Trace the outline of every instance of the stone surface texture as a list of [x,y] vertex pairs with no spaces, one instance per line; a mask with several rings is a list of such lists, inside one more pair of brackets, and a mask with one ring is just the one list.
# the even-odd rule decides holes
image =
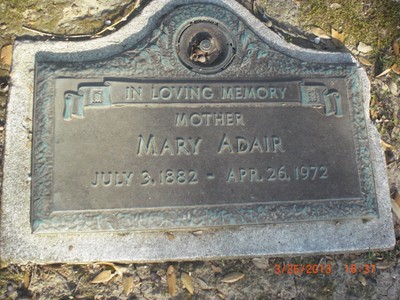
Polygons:
[[[193,3],[187,0],[161,0],[152,2],[144,8],[141,14],[117,32],[103,38],[82,42],[16,42],[12,70],[12,84],[8,109],[4,174],[3,198],[1,203],[0,236],[0,256],[2,260],[22,263],[31,262],[39,263],[60,262],[122,261],[146,262],[153,261],[207,259],[223,257],[231,258],[236,257],[267,255],[271,256],[317,254],[390,249],[395,244],[385,163],[379,143],[379,136],[372,123],[368,123],[370,150],[375,177],[380,218],[364,222],[360,220],[352,220],[333,222],[300,223],[226,228],[206,230],[200,235],[185,231],[174,232],[175,239],[169,240],[164,232],[91,233],[73,234],[69,233],[55,234],[32,234],[30,220],[31,203],[30,195],[32,111],[35,70],[35,55],[42,51],[50,51],[56,53],[65,53],[64,57],[67,62],[77,52],[82,52],[81,59],[90,58],[91,50],[104,48],[96,59],[124,51],[126,45],[138,42],[153,30],[161,17],[179,5]],[[305,61],[326,62],[357,63],[349,54],[318,53],[310,50],[304,50],[284,42],[235,1],[227,0],[203,0],[202,3],[217,4],[241,16],[252,30],[264,38],[269,45],[277,50],[287,54],[299,57]],[[359,66],[359,75],[363,83],[363,95],[365,106],[365,116],[368,121],[369,81],[363,69]]]
[[112,1],[104,0],[95,1],[89,0],[84,0],[82,1],[72,2],[71,5],[64,7],[62,17],[58,22],[57,26],[61,29],[63,29],[67,32],[76,32],[82,29],[82,25],[78,25],[73,21],[80,20],[87,18],[99,19],[103,16],[113,12],[120,7],[126,6],[130,2],[127,0],[110,0]]

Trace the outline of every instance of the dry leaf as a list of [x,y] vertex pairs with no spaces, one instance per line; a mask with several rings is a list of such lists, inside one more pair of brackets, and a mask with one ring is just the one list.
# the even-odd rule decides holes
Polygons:
[[397,74],[400,75],[400,68],[397,64],[393,64],[395,65],[392,65],[391,70]]
[[[391,134],[392,138],[396,139],[396,138],[400,137],[400,128],[397,124],[392,130]],[[396,123],[396,119],[398,122],[398,118],[399,119],[397,115],[400,112],[394,112],[393,117]],[[1,130],[1,125],[0,128]]]
[[395,147],[392,145],[388,143],[381,139],[380,141],[381,147],[385,148],[385,150],[388,149],[395,150]]
[[328,39],[332,38],[326,33],[325,32],[323,29],[314,26],[310,28],[310,32],[317,36],[321,38]]
[[202,63],[205,63],[207,60],[206,56],[199,56],[197,60],[198,61]]
[[[398,218],[400,219],[400,206],[396,201],[391,199],[391,202],[392,210],[397,217]],[[377,265],[377,269],[381,269],[378,267]]]
[[0,64],[4,65],[4,69],[9,69],[11,65],[12,59],[12,45],[6,45],[2,47],[0,53]]
[[94,284],[101,283],[105,283],[107,282],[116,275],[116,273],[112,273],[111,270],[106,270],[104,271],[103,271],[94,278],[94,279],[90,282]]
[[124,275],[122,280],[123,290],[126,296],[127,296],[133,291],[134,287],[134,280],[133,276],[130,276]]
[[378,111],[375,109],[370,109],[370,118],[374,120],[378,118]]
[[125,274],[128,270],[127,268],[120,266],[113,264],[115,263],[105,262],[97,262],[96,265],[105,265],[110,266],[117,272],[115,273],[122,277],[123,275],[124,272]]
[[341,33],[333,28],[331,30],[332,41],[335,45],[337,47],[342,47],[343,45],[345,36],[343,32]]
[[195,280],[198,286],[200,286],[201,289],[206,290],[211,289],[213,288],[208,286],[208,285],[203,279],[199,278],[195,278]]
[[380,88],[383,89],[381,90],[385,92],[389,91],[389,86],[385,83],[383,81],[380,85]]
[[383,72],[376,76],[376,78],[382,77],[383,76],[387,74],[391,71],[391,68],[389,68],[383,71]]
[[265,25],[270,28],[274,25],[273,24],[271,20],[266,20],[268,21],[264,22]]
[[394,200],[399,207],[400,207],[400,193],[396,193],[395,199]]
[[229,283],[233,283],[238,281],[244,278],[245,275],[242,273],[238,272],[234,272],[224,276],[221,280],[221,282]]
[[367,45],[362,42],[360,42],[357,47],[357,50],[363,53],[368,53],[372,51],[374,49],[371,46]]
[[[397,204],[396,201],[391,199],[391,202],[392,210],[395,214],[397,217],[398,218],[400,219],[400,205]],[[378,266],[377,267],[379,270]]]
[[367,59],[361,56],[358,56],[358,58],[360,62],[361,63],[366,66],[372,66],[372,63]]
[[114,263],[109,262],[105,262],[99,261],[100,262],[96,262],[95,265],[104,265],[114,267],[115,266]]
[[214,273],[222,273],[222,269],[219,267],[215,266],[211,264],[211,268]]
[[388,82],[388,85],[391,92],[394,96],[397,96],[398,92],[397,84],[393,81],[392,80]]
[[171,295],[169,296],[174,296],[176,293],[176,276],[174,267],[171,265],[170,265],[167,270],[167,277],[168,293]]
[[[384,264],[376,264],[376,269],[379,270],[383,270],[391,268],[394,265],[390,263],[386,263]],[[400,213],[400,209],[398,206],[399,211]],[[391,201],[393,201],[392,199]],[[397,216],[399,216],[398,214]],[[393,205],[393,202],[392,203]]]
[[25,289],[29,289],[31,278],[31,274],[29,270],[25,271],[23,280],[24,282],[24,287]]
[[326,260],[330,260],[331,261],[336,262],[334,258],[330,256],[325,256]]
[[330,6],[331,9],[338,9],[342,7],[340,4],[336,3],[332,3]]
[[194,290],[192,282],[192,277],[188,274],[184,272],[182,272],[181,276],[181,280],[184,287],[184,289],[185,287],[192,296],[194,294]]
[[358,277],[359,280],[363,286],[367,286],[367,282],[365,277],[364,276],[360,274]]
[[203,231],[201,230],[197,230],[199,231],[195,231],[191,233],[195,236],[199,236],[203,235]]
[[[377,97],[373,96],[372,96],[370,100],[370,107],[376,106],[378,104]],[[377,79],[376,81],[378,81]]]
[[392,42],[392,47],[393,51],[396,56],[400,54],[400,50],[399,39],[397,39]]
[[167,237],[169,241],[171,241],[175,239],[176,238],[175,235],[170,232],[166,232]]
[[222,292],[218,292],[217,295],[222,299],[226,299],[226,297]]
[[265,269],[269,268],[269,263],[267,258],[253,258],[252,261],[255,266],[260,269]]

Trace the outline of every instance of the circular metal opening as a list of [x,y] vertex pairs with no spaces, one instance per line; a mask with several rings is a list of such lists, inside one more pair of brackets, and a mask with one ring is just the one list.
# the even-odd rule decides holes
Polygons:
[[193,20],[181,28],[177,34],[176,47],[177,55],[183,64],[192,71],[205,74],[217,73],[225,69],[232,61],[236,52],[234,40],[228,29],[224,25],[213,20],[197,19],[198,20]]
[[212,44],[210,40],[209,39],[205,39],[200,42],[199,46],[202,51],[210,51],[212,48]]

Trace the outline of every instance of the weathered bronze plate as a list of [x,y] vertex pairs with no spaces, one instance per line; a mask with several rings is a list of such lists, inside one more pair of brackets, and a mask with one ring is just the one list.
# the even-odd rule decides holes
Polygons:
[[35,232],[114,230],[138,230],[204,227],[375,217],[377,210],[371,165],[369,158],[367,133],[355,65],[312,63],[280,53],[258,37],[236,16],[224,9],[210,5],[182,6],[166,17],[152,35],[125,52],[100,61],[81,61],[61,62],[46,59],[46,53],[38,57],[34,122],[34,147],[32,188],[33,228]]

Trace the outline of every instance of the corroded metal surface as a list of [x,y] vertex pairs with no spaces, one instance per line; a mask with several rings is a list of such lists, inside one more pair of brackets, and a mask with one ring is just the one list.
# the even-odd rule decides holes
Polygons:
[[151,35],[124,52],[106,59],[64,63],[46,60],[46,53],[38,55],[34,117],[34,143],[32,189],[32,225],[34,232],[117,230],[179,229],[189,228],[357,218],[373,218],[377,216],[377,204],[359,81],[354,64],[314,63],[280,53],[250,30],[238,16],[218,6],[199,4],[180,7],[165,17]]

